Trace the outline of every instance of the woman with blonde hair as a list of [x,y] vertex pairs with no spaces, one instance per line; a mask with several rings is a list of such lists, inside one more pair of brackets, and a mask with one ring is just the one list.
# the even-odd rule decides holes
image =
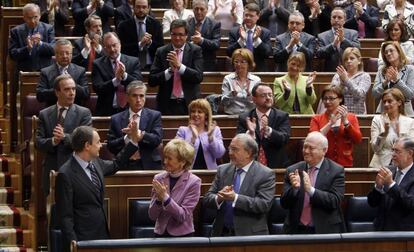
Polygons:
[[225,149],[220,128],[217,126],[216,122],[212,120],[212,111],[209,102],[205,99],[198,99],[193,101],[189,105],[189,126],[180,126],[175,137],[181,139],[182,139],[194,146],[196,154],[193,161],[192,168],[195,169],[217,169],[217,164],[216,160],[222,157],[225,153]]

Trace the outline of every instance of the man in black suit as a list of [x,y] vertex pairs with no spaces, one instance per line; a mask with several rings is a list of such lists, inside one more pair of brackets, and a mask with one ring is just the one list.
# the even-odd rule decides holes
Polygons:
[[319,33],[329,30],[331,28],[330,19],[332,8],[330,5],[321,0],[306,0],[302,1],[298,1],[297,10],[302,13],[305,19],[305,26],[304,31],[307,33],[317,37]]
[[84,67],[87,71],[91,72],[92,70],[94,60],[103,56],[104,55],[103,50],[101,43],[102,39],[102,22],[100,17],[95,15],[91,15],[86,19],[84,23],[86,31],[85,36],[74,41],[73,56],[72,62],[80,66]]
[[325,157],[328,147],[328,141],[326,137],[319,132],[310,132],[304,141],[303,152],[304,160],[287,168],[284,183],[284,189],[281,198],[281,206],[289,211],[284,224],[284,231],[289,234],[340,233],[345,232],[345,225],[341,210],[341,201],[344,196],[345,187],[344,168],[333,161]]
[[216,71],[216,52],[220,47],[220,42],[221,34],[220,36],[221,23],[214,20],[206,16],[208,11],[208,6],[206,0],[194,0],[192,4],[194,14],[194,18],[191,18],[188,22],[189,29],[188,40],[201,47],[203,56],[204,64],[203,71]]
[[129,158],[137,149],[138,132],[136,122],[134,125],[130,125],[131,136],[131,140],[118,155],[114,161],[105,161],[99,158],[99,151],[102,146],[99,135],[92,127],[84,126],[76,128],[72,134],[72,146],[74,153],[63,166],[60,167],[56,182],[56,211],[62,232],[63,247],[65,251],[69,251],[71,241],[93,240],[100,239],[109,239],[109,233],[104,206],[104,176],[115,174],[121,168],[126,166]]
[[70,75],[62,75],[57,77],[54,87],[57,98],[57,103],[39,112],[39,122],[36,133],[36,148],[40,151],[45,153],[45,157],[43,161],[43,190],[47,196],[49,192],[49,172],[52,170],[58,170],[61,165],[68,159],[72,152],[70,135],[75,128],[82,125],[91,125],[92,123],[91,112],[86,108],[74,104],[73,105],[76,93],[76,84]]
[[277,71],[282,72],[287,72],[287,61],[290,55],[295,52],[300,52],[304,53],[306,60],[306,71],[312,71],[312,60],[314,55],[314,51],[316,46],[316,41],[315,37],[303,31],[304,25],[305,25],[303,16],[299,11],[294,11],[289,17],[289,21],[288,25],[289,31],[280,35],[276,37],[276,43],[275,50],[274,59],[277,64]]
[[376,27],[380,25],[379,14],[379,9],[367,3],[367,0],[357,0],[353,4],[349,6],[345,9],[347,18],[344,27],[358,31],[358,37],[363,38],[375,38]]
[[40,6],[41,16],[40,21],[47,23],[53,26],[55,30],[55,36],[63,36],[67,35],[65,32],[65,24],[67,24],[69,20],[69,9],[68,0],[34,0],[33,2]]
[[162,141],[163,132],[161,122],[161,113],[144,107],[147,88],[143,82],[139,81],[133,81],[128,85],[127,90],[129,109],[114,115],[111,118],[111,125],[108,134],[108,149],[115,155],[119,153],[126,144],[130,138],[130,132],[126,132],[125,130],[131,121],[136,121],[138,125],[139,135],[138,143],[139,149],[130,159],[127,167],[122,167],[131,170],[152,170],[161,168],[161,157],[158,148]]
[[259,18],[260,10],[258,6],[254,3],[250,3],[245,6],[243,17],[243,25],[234,28],[230,31],[229,36],[229,40],[227,50],[227,55],[231,57],[234,51],[239,48],[247,48],[253,52],[256,65],[256,71],[269,71],[266,60],[270,56],[272,55],[272,49],[270,31],[267,29],[256,24]]
[[100,58],[94,61],[92,74],[93,88],[98,96],[96,108],[96,115],[101,116],[109,116],[124,110],[127,103],[126,88],[129,83],[134,80],[142,80],[140,69],[140,64],[138,58],[133,57],[121,54],[121,45],[118,36],[112,32],[104,34],[103,43],[106,56]]
[[268,0],[267,6],[263,6],[261,9],[260,16],[258,22],[258,24],[269,29],[271,33],[271,37],[275,37],[285,32],[286,32],[288,24],[288,20],[290,12],[286,5],[291,1],[275,0]]
[[149,10],[148,0],[134,0],[134,18],[128,19],[120,24],[117,30],[122,46],[122,53],[131,56],[138,57],[140,61],[141,70],[149,70],[154,60],[156,50],[164,44],[162,29],[160,22],[148,14]]
[[257,160],[266,166],[271,168],[286,167],[289,162],[285,146],[288,142],[290,137],[290,132],[289,115],[283,111],[273,108],[273,92],[271,88],[264,84],[257,84],[252,90],[252,98],[257,108],[244,113],[239,116],[237,129],[237,133],[247,133],[255,139],[259,147],[259,153]]
[[72,77],[76,84],[76,92],[75,103],[79,105],[83,105],[85,101],[89,98],[89,93],[87,80],[85,74],[85,70],[84,68],[71,63],[72,55],[72,45],[70,41],[65,39],[57,41],[55,45],[55,59],[56,63],[48,67],[41,69],[40,80],[37,86],[36,91],[36,97],[39,102],[45,102],[46,106],[50,106],[56,103],[57,99],[55,95],[55,90],[54,85],[56,77],[63,74],[68,74]]
[[73,31],[73,36],[83,36],[86,31],[84,25],[85,20],[91,15],[96,15],[100,17],[102,21],[103,29],[104,33],[110,32],[109,19],[114,16],[114,8],[112,0],[73,0],[72,7],[72,13],[75,23]]
[[191,43],[186,42],[188,34],[187,21],[177,19],[172,22],[170,27],[171,43],[161,47],[156,51],[155,59],[150,72],[148,84],[151,86],[159,86],[157,95],[158,109],[163,115],[187,115],[188,111],[187,107],[190,102],[196,99],[200,96],[200,84],[203,78],[203,71],[202,66],[203,64],[202,51],[200,47]]
[[414,231],[414,204],[413,200],[414,194],[414,170],[413,166],[414,144],[414,140],[409,137],[402,137],[396,141],[393,147],[392,165],[388,167],[381,167],[376,177],[375,186],[368,195],[368,202],[371,207],[379,207],[378,214],[374,222],[377,231]]
[[120,23],[129,19],[133,18],[134,14],[134,0],[127,0],[126,2],[115,8],[114,13],[114,17],[115,27],[118,28]]

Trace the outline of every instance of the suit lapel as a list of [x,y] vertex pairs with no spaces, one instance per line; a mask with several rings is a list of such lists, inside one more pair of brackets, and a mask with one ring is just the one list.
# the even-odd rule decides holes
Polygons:
[[327,163],[327,161],[325,158],[318,172],[318,174],[316,178],[315,185],[314,187],[316,188],[320,188],[320,185],[324,182],[323,179],[329,177],[328,175],[330,172],[330,168]]
[[[89,189],[94,196],[100,201],[101,201],[101,199],[100,195],[98,195],[96,190],[91,180],[83,169],[73,156],[72,157],[72,163],[71,167],[73,167],[75,173],[76,173],[79,180],[84,186]],[[96,170],[101,170],[98,168],[96,168]]]
[[188,39],[186,40],[190,41],[191,39],[191,35],[192,37],[195,33],[195,22],[194,18],[192,18],[189,20],[188,27],[189,30],[188,35]]
[[121,129],[128,126],[129,122],[129,109],[127,110],[125,110],[122,115],[121,118]]
[[72,127],[71,127],[74,120],[71,119],[75,117],[76,117],[76,109],[74,105],[71,105],[68,110],[65,117],[64,122],[64,128],[66,132],[72,132]]
[[[225,170],[223,175],[224,177],[223,183],[223,187],[226,186],[233,185],[233,181],[235,169],[235,166],[233,164],[229,164],[229,165],[226,170]],[[221,188],[220,189],[221,191]]]
[[408,184],[412,183],[413,179],[412,180],[414,173],[414,164],[410,169],[404,176],[400,183],[400,186],[404,188],[405,188],[409,185]]
[[55,126],[56,126],[57,122],[57,105],[52,105],[50,108],[48,115],[50,124],[52,129],[52,131]]
[[107,74],[112,77],[115,76],[114,71],[112,64],[112,63],[109,57],[105,57],[104,61],[105,61],[103,65],[104,69],[106,69]]
[[189,178],[190,174],[188,171],[183,173],[176,183],[174,187],[170,193],[171,195],[177,203],[180,203],[183,196],[184,189],[183,191],[183,189],[187,183],[187,182]]
[[193,65],[191,63],[191,57],[192,53],[191,51],[190,44],[188,43],[186,43],[184,48],[184,52],[182,56],[182,62],[185,66],[189,66]]
[[249,168],[248,172],[246,173],[243,181],[241,185],[240,186],[239,193],[242,194],[247,194],[247,191],[253,183],[256,169],[257,169],[257,165],[256,161],[253,161],[253,162]]
[[139,129],[142,131],[146,129],[148,121],[147,111],[144,107],[141,112],[141,115],[139,123]]

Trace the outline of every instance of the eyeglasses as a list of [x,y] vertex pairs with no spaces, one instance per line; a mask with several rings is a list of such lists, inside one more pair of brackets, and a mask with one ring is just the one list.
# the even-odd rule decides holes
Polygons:
[[337,99],[339,97],[323,97],[322,99],[325,103],[327,101],[331,102]]
[[183,37],[188,35],[184,33],[170,33],[171,37],[174,37],[172,36],[177,37]]

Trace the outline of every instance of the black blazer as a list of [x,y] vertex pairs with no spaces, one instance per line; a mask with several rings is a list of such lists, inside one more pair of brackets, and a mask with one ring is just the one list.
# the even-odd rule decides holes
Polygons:
[[[72,63],[83,67],[86,69],[88,68],[89,56],[85,59],[82,55],[81,52],[84,48],[84,39],[83,37],[74,41],[73,46],[73,52]],[[95,60],[103,56],[104,56],[104,50],[103,47],[100,53],[98,53],[96,52],[95,56]]]
[[118,28],[120,23],[129,19],[133,18],[134,14],[128,3],[125,3],[115,8],[114,13],[114,17],[115,27]]
[[[375,35],[376,27],[380,25],[379,14],[379,9],[375,7],[368,4],[367,3],[367,8],[365,12],[358,18],[365,23],[365,37],[368,38],[375,38]],[[351,5],[346,8],[346,11],[347,19],[344,25],[344,27],[358,31],[358,23],[356,18],[355,20],[356,11],[353,5]]]
[[[285,167],[289,164],[289,159],[285,147],[289,140],[290,136],[290,132],[289,115],[282,111],[271,107],[271,111],[268,120],[268,126],[272,128],[272,133],[268,138],[260,139],[260,126],[258,122],[256,125],[256,132],[255,130],[256,142],[260,145],[262,145],[265,152],[266,158],[268,162],[268,167],[272,168],[276,168]],[[246,117],[252,117],[256,118],[256,122],[260,121],[257,116],[256,109],[254,109],[240,115],[238,120],[237,133],[247,133],[247,128]]]
[[[89,0],[73,0],[72,7],[71,5],[72,10],[72,14],[75,22],[73,32],[73,36],[83,36],[86,34],[86,30],[84,26],[84,22],[88,16],[87,9],[88,3],[89,5]],[[105,33],[110,31],[109,19],[114,16],[114,8],[112,0],[104,0],[104,5],[97,8],[95,14],[101,18],[103,31]]]
[[[200,95],[200,84],[203,79],[203,70],[202,66],[203,64],[202,51],[199,46],[186,42],[184,50],[182,63],[187,67],[183,75],[181,75],[182,85],[185,100],[188,105],[192,100],[197,99]],[[157,96],[158,110],[162,113],[165,111],[172,93],[173,85],[173,76],[168,80],[166,80],[164,71],[169,68],[169,64],[166,59],[169,52],[174,50],[172,44],[168,44],[157,49],[153,64],[151,68],[148,82],[149,86],[159,86]]]
[[[115,77],[111,61],[107,56],[94,60],[93,65],[92,76],[93,88],[98,96],[96,107],[96,116],[109,116],[114,113],[113,108],[113,101],[116,90],[111,80]],[[140,66],[138,58],[133,57],[121,54],[120,61],[124,64],[126,69],[126,73],[128,73],[127,79],[120,83],[126,88],[129,83],[134,80],[142,80],[142,76],[140,70]]]
[[104,207],[104,176],[115,174],[121,167],[126,167],[129,157],[138,149],[130,142],[113,161],[106,161],[99,158],[92,161],[95,167],[102,186],[99,194],[86,173],[75,158],[72,155],[65,164],[60,168],[56,181],[56,191],[55,195],[56,201],[56,210],[58,221],[62,231],[63,246],[67,252],[69,250],[70,240],[83,241],[81,240],[109,239],[109,232]]
[[[47,107],[57,103],[57,98],[55,94],[54,85],[55,78],[61,74],[57,65],[58,64],[52,64],[51,66],[41,69],[40,80],[36,88],[36,97],[39,102],[45,102]],[[68,72],[74,80],[76,85],[76,92],[75,103],[79,105],[83,105],[88,98],[89,100],[89,92],[87,80],[85,74],[85,68],[78,66],[74,64],[68,64]]]
[[[68,1],[66,0],[59,0],[59,11],[55,12],[55,19],[54,23],[55,33],[56,36],[61,36],[70,35],[65,33],[65,24],[67,24],[69,19],[69,10]],[[48,17],[49,13],[47,4],[47,0],[37,0],[33,1],[35,4],[39,5],[41,12],[41,16],[40,21],[41,21],[45,23],[49,23]]]
[[[143,139],[139,143],[139,151],[141,156],[141,160],[143,165],[143,169],[149,170],[160,169],[161,167],[161,156],[157,149],[162,141],[163,131],[161,123],[161,112],[145,108],[143,108],[141,113],[139,127],[140,130],[145,132]],[[108,140],[107,145],[109,151],[115,155],[119,153],[125,145],[124,137],[125,135],[121,130],[129,125],[129,110],[126,110],[111,116],[111,125],[107,136]],[[134,168],[129,164],[126,168],[131,171]]]
[[297,10],[301,12],[303,15],[305,19],[305,26],[303,31],[317,37],[319,33],[329,30],[331,27],[330,19],[332,8],[330,5],[324,3],[320,0],[319,3],[321,7],[321,13],[316,19],[311,21],[309,18],[311,14],[310,8],[306,5],[305,0],[299,0],[297,6]]
[[[404,176],[399,185],[396,184],[388,190],[385,191],[385,194],[381,194],[374,187],[368,195],[368,202],[371,207],[379,207],[378,214],[374,222],[377,231],[414,231],[414,203],[413,199],[414,193],[414,165]],[[397,167],[389,167],[393,174],[393,179],[395,176]]]

